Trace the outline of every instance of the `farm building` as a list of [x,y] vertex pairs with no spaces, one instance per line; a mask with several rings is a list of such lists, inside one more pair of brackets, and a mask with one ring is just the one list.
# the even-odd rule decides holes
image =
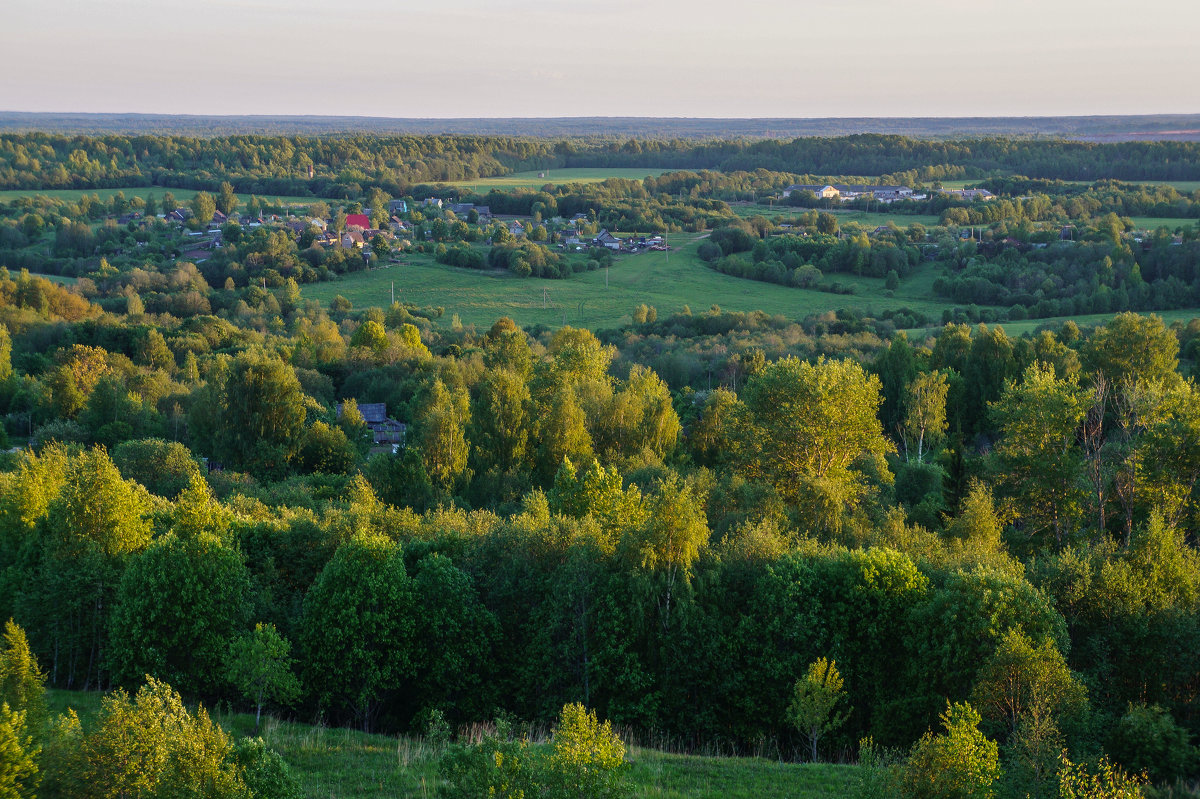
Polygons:
[[819,185],[815,184],[794,184],[783,189],[782,196],[787,197],[795,192],[812,191],[819,199],[837,199],[844,202],[867,196],[874,200],[884,203],[888,203],[900,200],[914,200],[925,199],[928,195],[916,194],[911,187],[890,185],[880,186],[836,184]]
[[943,193],[956,199],[971,201],[978,199],[985,200],[990,200],[996,198],[991,192],[985,189],[961,189],[959,190],[942,190]]

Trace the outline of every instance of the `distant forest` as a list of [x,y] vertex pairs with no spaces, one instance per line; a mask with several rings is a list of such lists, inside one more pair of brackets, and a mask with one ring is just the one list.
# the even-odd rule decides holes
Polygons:
[[198,136],[259,135],[319,135],[365,133],[376,135],[469,135],[550,137],[608,137],[644,139],[781,138],[887,133],[920,138],[952,138],[970,136],[1048,137],[1104,141],[1200,139],[1200,114],[1173,114],[1120,116],[844,118],[768,118],[746,119],[650,117],[470,118],[446,119],[418,119],[346,116],[224,116],[129,114],[44,113],[0,111],[0,132],[42,131],[67,134],[168,134]]
[[214,138],[146,135],[70,136],[44,133],[0,134],[0,188],[33,190],[157,186],[217,190],[224,181],[243,193],[354,199],[374,187],[399,197],[418,184],[470,180],[524,170],[586,167],[785,172],[875,176],[906,171],[917,181],[1019,175],[1031,178],[1092,181],[1101,178],[1135,181],[1200,180],[1200,142],[1124,142],[1103,144],[1079,141],[996,138],[937,140],[870,134],[833,138],[746,141],[537,139],[533,138],[465,136],[226,136]]

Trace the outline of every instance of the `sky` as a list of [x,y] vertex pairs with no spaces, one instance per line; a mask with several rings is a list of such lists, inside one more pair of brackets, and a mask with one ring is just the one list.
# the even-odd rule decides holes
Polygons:
[[0,111],[349,115],[422,118],[594,116],[714,117],[858,117],[1078,115],[1200,112],[1200,66],[1195,57],[1200,18],[1199,0],[740,0],[720,3],[707,0],[457,0],[321,2],[314,0],[41,0],[10,4],[0,25]]

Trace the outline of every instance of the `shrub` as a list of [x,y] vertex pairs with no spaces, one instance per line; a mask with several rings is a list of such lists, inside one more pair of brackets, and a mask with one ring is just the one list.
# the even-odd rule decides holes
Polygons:
[[996,795],[993,785],[1001,774],[997,744],[987,738],[977,729],[982,718],[969,703],[952,703],[941,716],[945,731],[941,736],[927,732],[914,747],[907,761],[900,770],[900,794],[907,799],[990,799]]

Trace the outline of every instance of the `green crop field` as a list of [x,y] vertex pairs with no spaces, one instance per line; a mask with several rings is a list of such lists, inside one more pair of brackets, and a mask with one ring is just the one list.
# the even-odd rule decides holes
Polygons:
[[451,184],[480,193],[485,193],[492,189],[509,190],[520,188],[539,189],[547,184],[560,185],[574,182],[583,183],[599,182],[611,178],[620,178],[634,180],[641,180],[648,176],[656,177],[670,170],[650,168],[566,168],[546,170],[522,172],[496,177],[459,181]]
[[[180,203],[190,201],[198,190],[155,186],[136,186],[99,189],[20,190],[0,190],[0,201],[7,202],[25,196],[44,196],[69,202],[74,202],[85,196],[95,195],[106,201],[120,191],[128,198],[153,196],[160,201],[165,194],[171,192]],[[320,199],[294,196],[278,196],[259,195],[260,202],[268,204],[277,204],[306,205]],[[250,200],[251,194],[237,194],[243,205]],[[334,201],[325,201],[332,205]]]
[[1189,227],[1197,224],[1198,220],[1194,219],[1178,218],[1136,217],[1132,217],[1131,220],[1136,228],[1152,230],[1162,226],[1166,227],[1173,231],[1183,228]]
[[681,310],[686,305],[698,312],[716,304],[727,310],[764,312],[796,318],[840,308],[853,308],[878,313],[893,308],[909,307],[940,319],[941,311],[953,304],[931,299],[932,266],[904,280],[892,298],[885,295],[883,279],[830,275],[829,279],[857,287],[855,295],[839,295],[743,279],[715,272],[695,255],[702,235],[675,233],[670,242],[679,249],[669,254],[658,252],[619,257],[606,276],[604,269],[559,280],[517,277],[508,272],[481,271],[455,268],[437,264],[429,256],[411,255],[404,264],[357,273],[332,281],[304,285],[303,296],[328,304],[337,294],[348,298],[356,308],[389,305],[393,280],[397,300],[423,306],[444,307],[447,318],[456,313],[464,324],[488,327],[500,316],[509,316],[524,327],[540,324],[555,327],[565,324],[603,330],[629,323],[633,309],[642,302],[656,307],[660,316]]
[[[373,735],[347,729],[305,725],[265,718],[260,734],[267,744],[281,754],[309,799],[421,799],[438,794],[437,758],[440,754],[430,743],[419,737]],[[677,755],[632,746],[628,755],[633,797],[652,799],[819,799],[849,795],[857,782],[858,767],[842,765],[784,763],[769,759]],[[47,692],[51,712],[61,713],[73,707],[87,732],[100,708],[100,693],[54,690]],[[212,718],[232,736],[253,736],[253,715],[218,712]]]

